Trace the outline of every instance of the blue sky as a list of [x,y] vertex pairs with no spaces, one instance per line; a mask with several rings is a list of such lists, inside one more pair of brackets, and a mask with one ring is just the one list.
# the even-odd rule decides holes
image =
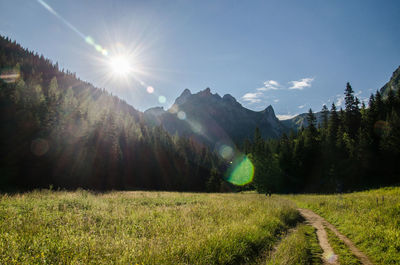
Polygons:
[[[278,115],[292,115],[305,112],[311,107],[315,111],[320,110],[323,104],[341,103],[346,82],[350,82],[358,96],[363,99],[382,86],[400,64],[400,1],[395,0],[375,1],[323,1],[319,0],[289,1],[205,1],[183,0],[176,1],[92,0],[0,0],[0,34],[11,37],[24,46],[58,62],[61,67],[77,73],[78,77],[121,97],[141,111],[156,106],[169,107],[186,87],[194,93],[207,87],[221,95],[231,94],[246,107],[255,110],[261,110],[271,104]],[[130,54],[135,73],[123,78],[110,75],[105,62],[115,51]],[[103,56],[93,45],[100,45],[109,55]],[[155,89],[153,93],[146,92],[149,85]],[[92,41],[90,46],[85,40],[89,35]]]

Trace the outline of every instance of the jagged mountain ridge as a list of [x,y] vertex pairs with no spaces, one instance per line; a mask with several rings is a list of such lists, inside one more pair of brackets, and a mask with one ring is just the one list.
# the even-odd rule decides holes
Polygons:
[[212,94],[210,89],[208,88],[192,95],[190,89],[185,89],[168,111],[161,108],[153,108],[149,109],[144,112],[144,118],[150,125],[160,125],[166,129],[169,133],[194,137],[199,140],[210,144],[214,144],[218,142],[232,141],[236,143],[240,143],[245,139],[252,139],[256,128],[259,127],[264,138],[277,138],[288,129],[276,118],[272,105],[261,111],[253,111],[243,107],[232,95],[227,94],[222,97],[216,93]]

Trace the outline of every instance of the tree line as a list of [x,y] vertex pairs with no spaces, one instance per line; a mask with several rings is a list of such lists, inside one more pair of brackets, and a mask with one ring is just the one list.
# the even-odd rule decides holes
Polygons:
[[260,130],[256,129],[253,141],[246,141],[243,145],[244,152],[248,154],[255,166],[255,175],[253,183],[247,188],[255,188],[261,192],[271,191],[288,193],[305,192],[344,192],[382,186],[400,184],[400,93],[390,89],[384,98],[379,90],[369,98],[368,107],[355,96],[351,85],[347,83],[344,95],[345,108],[338,110],[333,102],[330,110],[323,105],[321,122],[317,124],[315,115],[310,108],[307,116],[308,126],[296,132],[292,131],[289,135],[285,134],[277,140],[265,140],[261,138]]

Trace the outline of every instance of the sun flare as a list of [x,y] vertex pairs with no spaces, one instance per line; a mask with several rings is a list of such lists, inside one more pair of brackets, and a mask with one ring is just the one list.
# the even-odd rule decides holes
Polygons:
[[144,75],[148,75],[143,65],[143,56],[138,52],[136,47],[127,46],[119,42],[115,42],[115,43],[107,47],[107,54],[102,54],[103,56],[96,55],[92,57],[96,64],[99,75],[99,81],[104,86],[109,86],[118,87],[118,89],[125,89],[129,83],[129,88],[132,88],[132,84],[136,84],[147,91],[151,95],[152,91],[149,84],[148,84],[142,79]]
[[127,76],[132,70],[131,64],[129,60],[126,57],[122,56],[118,56],[110,58],[109,65],[114,76]]

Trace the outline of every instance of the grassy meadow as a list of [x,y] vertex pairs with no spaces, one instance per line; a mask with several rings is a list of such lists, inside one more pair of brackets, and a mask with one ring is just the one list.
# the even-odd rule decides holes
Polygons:
[[[295,207],[300,207],[312,209],[333,224],[377,264],[400,264],[400,188],[386,188],[376,190],[340,195],[288,195],[267,197],[261,194],[251,193],[220,194],[164,192],[118,192],[96,193],[80,190],[74,192],[42,190],[25,193],[0,195],[0,264],[321,264],[321,254],[314,228],[308,225],[300,224],[302,220]],[[342,264],[360,264],[345,245],[328,229],[328,239]]]
[[294,204],[287,200],[276,197],[268,198],[264,195],[254,194],[215,194],[152,192],[114,192],[95,194],[85,191],[68,192],[44,190],[12,195],[0,194],[0,264],[244,264],[250,264],[264,252],[270,250],[288,228],[293,227],[300,218]]
[[[362,192],[358,192],[340,195],[302,195],[286,196],[292,200],[296,201],[299,207],[308,208],[319,214],[332,224],[336,226],[338,230],[352,240],[358,248],[362,251],[376,264],[400,264],[400,187],[394,188],[385,188]],[[339,243],[335,243],[331,233],[331,241],[336,249],[340,247]],[[345,258],[343,254],[341,259]]]

